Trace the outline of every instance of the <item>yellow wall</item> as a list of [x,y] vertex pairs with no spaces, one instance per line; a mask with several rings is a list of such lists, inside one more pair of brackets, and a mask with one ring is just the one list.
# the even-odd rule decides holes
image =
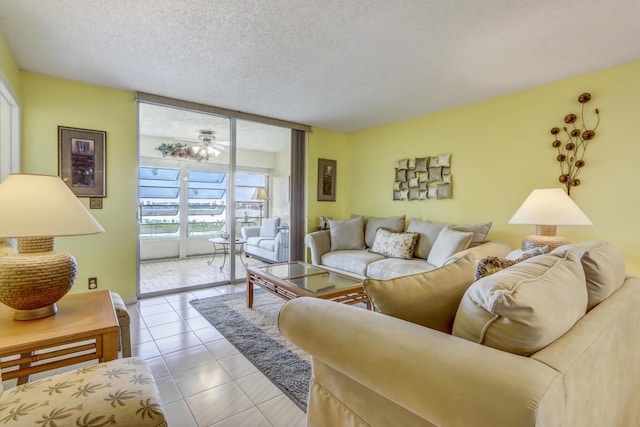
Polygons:
[[[570,112],[579,113],[578,94],[589,91],[593,97],[585,110],[587,119],[595,117],[592,110],[599,107],[601,119],[596,138],[590,143],[585,157],[586,165],[580,176],[582,183],[572,191],[572,198],[595,224],[589,227],[559,227],[557,232],[573,241],[608,240],[622,251],[629,271],[640,274],[640,253],[636,250],[640,233],[640,197],[636,196],[637,170],[640,153],[640,138],[634,129],[640,116],[640,61],[630,64],[557,82],[507,96],[348,135],[331,135],[332,142],[322,141],[331,149],[331,144],[349,147],[339,152],[341,157],[348,159],[348,164],[338,168],[340,179],[347,175],[347,187],[342,183],[338,190],[338,198],[343,202],[332,209],[330,202],[309,203],[309,217],[313,218],[331,211],[344,218],[353,213],[381,216],[404,214],[430,220],[456,223],[492,220],[494,224],[489,238],[504,240],[517,247],[525,235],[534,233],[536,227],[508,225],[508,221],[533,188],[559,187],[560,164],[555,160],[556,152],[551,146],[553,138],[549,131],[552,127],[563,125],[563,117]],[[453,200],[392,201],[392,186],[394,179],[394,159],[451,153],[453,181]],[[311,163],[309,189],[315,189],[317,168]]]
[[[136,296],[136,199],[137,157],[137,111],[133,93],[70,81],[22,71],[20,75],[20,91],[23,106],[22,125],[22,172],[58,175],[58,149],[57,126],[64,126],[106,131],[107,196],[103,201],[103,209],[90,211],[106,231],[98,235],[56,238],[56,248],[67,251],[74,255],[78,263],[78,276],[71,292],[86,292],[88,277],[98,277],[99,289],[110,289],[120,293],[125,298]],[[79,198],[87,208],[89,198]],[[43,205],[43,215],[48,207]]]
[[[319,129],[315,129],[308,135],[307,154],[307,231],[314,231],[319,224],[319,216],[330,216],[336,219],[345,217],[349,212],[347,207],[350,196],[348,183],[351,169],[350,164],[350,151],[347,145],[347,135]],[[318,158],[337,160],[336,191],[336,202],[322,201],[317,201],[317,184]]]

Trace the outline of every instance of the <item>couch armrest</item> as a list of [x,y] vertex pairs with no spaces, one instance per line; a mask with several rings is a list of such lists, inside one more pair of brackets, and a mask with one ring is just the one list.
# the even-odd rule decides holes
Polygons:
[[243,240],[245,240],[249,238],[250,237],[259,237],[260,233],[261,226],[246,226],[241,228],[241,232]]
[[[314,357],[314,361],[325,364],[354,381],[435,425],[444,426],[527,426],[543,425],[546,420],[552,425],[562,418],[564,399],[562,392],[562,379],[557,371],[530,358],[503,352],[401,320],[359,308],[313,298],[304,297],[287,302],[280,311],[278,322],[280,331],[297,346]],[[342,387],[339,379],[313,377],[315,382],[330,387]],[[349,402],[342,401],[348,408]],[[551,416],[559,417],[552,421]]]
[[456,253],[448,258],[443,264],[444,265],[448,264],[470,253],[474,255],[476,260],[479,260],[488,256],[494,256],[504,258],[508,253],[512,251],[511,247],[507,243],[500,241],[487,241],[478,245]]
[[331,248],[330,231],[328,230],[322,230],[307,234],[305,237],[305,245],[310,249],[311,253],[311,258],[312,264],[318,265],[322,265],[322,256],[326,253],[330,252]]

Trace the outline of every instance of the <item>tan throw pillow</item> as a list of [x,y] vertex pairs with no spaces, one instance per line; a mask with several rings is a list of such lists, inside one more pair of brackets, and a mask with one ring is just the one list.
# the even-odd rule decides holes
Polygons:
[[363,217],[357,217],[347,220],[329,220],[331,244],[331,251],[344,250],[365,249],[364,238],[364,234]]
[[387,257],[405,259],[409,259],[413,258],[414,248],[418,238],[418,233],[411,233],[397,232],[387,228],[382,227],[378,229],[372,246],[369,252],[381,254]]
[[473,232],[463,232],[452,230],[448,225],[440,232],[428,256],[427,260],[429,263],[439,267],[443,265],[446,260],[452,255],[469,247],[473,236]]
[[622,254],[613,246],[607,242],[599,242],[587,242],[563,246],[554,250],[556,251],[568,248],[576,252],[580,259],[585,273],[588,296],[588,310],[590,310],[607,298],[620,287],[624,283],[626,276],[626,269]]
[[453,335],[507,352],[528,356],[552,343],[569,330],[585,314],[587,305],[587,293],[583,268],[577,255],[569,249],[533,257],[497,273],[481,279],[472,284],[463,297],[457,312],[453,328]]
[[450,334],[457,308],[465,291],[473,281],[474,265],[474,255],[468,254],[455,262],[427,272],[404,276],[388,280],[365,279],[363,285],[375,311]]

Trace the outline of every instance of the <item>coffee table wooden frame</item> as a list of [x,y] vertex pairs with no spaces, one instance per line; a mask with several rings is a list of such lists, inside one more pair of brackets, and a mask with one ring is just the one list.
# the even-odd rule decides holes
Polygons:
[[362,279],[357,278],[334,272],[316,265],[312,265],[301,261],[288,262],[283,264],[298,264],[311,267],[343,277],[353,280],[360,281],[360,283],[353,286],[337,290],[319,293],[313,293],[288,282],[288,279],[293,279],[299,277],[304,277],[304,275],[282,279],[265,272],[263,268],[269,266],[247,268],[247,307],[251,308],[253,304],[253,285],[256,285],[265,290],[285,300],[289,300],[304,296],[325,299],[341,303],[352,305],[363,302],[367,304],[367,309],[371,309],[371,305],[362,285]]
[[117,359],[118,355],[119,336],[118,331],[118,322],[109,290],[97,291],[67,295],[57,302],[58,312],[51,316],[35,320],[18,321],[13,319],[13,310],[0,303],[0,365],[3,380],[18,378],[20,383],[26,382],[29,375],[95,359],[101,362]]

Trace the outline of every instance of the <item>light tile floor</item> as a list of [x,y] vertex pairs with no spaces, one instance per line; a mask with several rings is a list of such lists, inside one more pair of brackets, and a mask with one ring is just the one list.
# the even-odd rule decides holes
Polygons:
[[217,427],[238,426],[292,427],[305,425],[305,414],[240,353],[188,303],[189,300],[245,290],[247,286],[243,283],[143,299],[132,305],[127,306],[131,320],[132,351],[134,355],[142,357],[149,363],[156,379],[170,426],[213,426]]
[[[141,261],[140,266],[140,291],[141,295],[180,290],[206,284],[230,282],[230,257],[227,257],[224,268],[220,270],[223,260],[222,255],[217,255],[211,264],[212,256],[205,256],[189,257],[185,259],[174,259],[150,261]],[[240,255],[236,255],[236,279],[243,280],[246,276],[246,269],[240,261]],[[242,255],[242,261],[250,266],[265,265],[262,261]]]
[[[200,426],[225,427],[296,427],[305,425],[305,413],[275,386],[189,304],[190,300],[246,290],[246,283],[228,285],[143,299],[134,304],[127,305],[131,322],[132,354],[145,359],[152,369],[170,425],[178,427]],[[31,376],[32,381],[50,375],[78,368],[95,362],[82,363]],[[15,380],[5,381],[5,387],[15,387]]]

